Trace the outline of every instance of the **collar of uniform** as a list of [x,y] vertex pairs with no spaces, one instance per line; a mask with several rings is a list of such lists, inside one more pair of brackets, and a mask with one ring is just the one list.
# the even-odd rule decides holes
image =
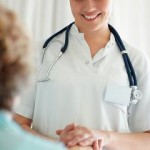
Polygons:
[[114,36],[111,32],[110,39],[104,48],[100,49],[97,53],[93,58],[93,64],[100,60],[106,56],[111,52],[113,51],[116,43],[115,40]]
[[71,30],[71,34],[76,37],[79,38],[84,37],[84,33],[80,33],[78,30],[77,26],[74,24],[73,23]]
[[[111,33],[110,38],[110,39],[104,48],[100,49],[97,53],[93,58],[94,59],[91,59],[93,64],[100,60],[110,53],[110,52],[114,50],[115,44],[116,44],[114,35]],[[73,23],[71,30],[70,34],[71,33],[74,37],[80,38],[84,38],[84,33],[80,33],[78,30],[77,26],[74,24]]]

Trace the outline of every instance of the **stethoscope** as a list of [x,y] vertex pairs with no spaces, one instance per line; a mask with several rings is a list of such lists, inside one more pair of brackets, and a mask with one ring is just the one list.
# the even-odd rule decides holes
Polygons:
[[[40,82],[44,82],[50,80],[50,79],[46,78],[49,76],[50,72],[54,66],[61,56],[65,53],[68,46],[69,40],[69,33],[71,28],[74,23],[74,22],[72,23],[61,30],[46,40],[43,46],[43,53],[41,61],[41,66],[40,64],[39,70],[37,74],[37,81]],[[131,90],[132,89],[130,102],[134,104],[135,104],[142,98],[142,94],[141,91],[137,90],[137,80],[136,75],[134,69],[127,52],[125,47],[117,31],[109,24],[108,25],[110,30],[113,35],[114,35],[115,39],[116,42],[119,48],[123,58],[124,62],[128,77],[130,85]],[[47,70],[46,75],[45,73],[43,77],[38,78],[38,76],[42,68],[44,59],[45,53],[51,41],[57,36],[65,31],[65,42],[58,55],[52,62]]]

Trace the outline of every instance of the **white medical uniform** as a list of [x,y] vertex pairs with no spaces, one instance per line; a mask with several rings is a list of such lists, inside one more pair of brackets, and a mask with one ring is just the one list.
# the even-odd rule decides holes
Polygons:
[[[55,132],[58,129],[63,128],[70,123],[74,122],[80,125],[99,130],[105,130],[123,132],[133,132],[138,131],[140,132],[150,130],[150,108],[149,110],[150,102],[150,64],[147,57],[142,52],[137,50],[126,43],[124,43],[136,73],[138,84],[138,88],[143,94],[143,98],[135,105],[130,103],[131,88],[129,86],[129,82],[124,62],[113,35],[111,34],[110,40],[107,44],[105,48],[101,49],[92,59],[89,47],[84,38],[84,33],[79,33],[77,27],[73,25],[70,32],[68,48],[64,55],[59,59],[52,69],[47,79],[49,80],[42,82],[37,82],[35,90],[30,97],[23,101],[16,111],[17,113],[33,120],[33,129],[43,134],[56,138],[58,138]],[[65,40],[65,32],[54,39],[49,46],[45,54],[43,66],[39,76],[41,78],[46,74],[48,69],[52,62],[58,55]]]

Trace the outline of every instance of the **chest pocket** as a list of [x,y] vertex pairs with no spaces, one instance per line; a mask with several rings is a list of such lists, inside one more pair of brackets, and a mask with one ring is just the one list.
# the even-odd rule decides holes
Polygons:
[[111,105],[112,105],[122,110],[123,111],[127,112],[127,107],[128,107],[130,103],[131,91],[132,90],[129,85],[129,82],[126,70],[125,70],[124,66],[122,67],[112,67],[109,74],[108,81],[106,87],[104,99],[104,101]]
[[120,86],[112,84],[108,84],[106,88],[105,97],[105,101],[118,104],[119,105],[126,105],[128,106],[130,101],[131,89],[132,88]]

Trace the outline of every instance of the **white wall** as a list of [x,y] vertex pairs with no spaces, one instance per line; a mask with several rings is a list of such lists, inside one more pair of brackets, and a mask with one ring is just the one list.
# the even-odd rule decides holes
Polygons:
[[[48,37],[53,33],[60,29],[71,22],[73,19],[69,6],[69,0],[0,0],[0,4],[1,3],[17,11],[24,21],[25,23],[33,34],[36,40],[37,41],[38,41],[44,38],[44,39]],[[114,2],[113,10],[111,20],[111,22],[116,28],[124,39],[133,45],[146,52],[150,59],[150,50],[149,46],[150,40],[150,28],[149,30],[150,22],[150,0],[113,0]]]
[[114,0],[113,12],[112,17],[112,22],[118,30],[125,40],[132,44],[133,45],[146,52],[149,56],[150,59],[150,45],[149,47],[150,39],[150,28],[149,30],[150,24],[150,0]]

